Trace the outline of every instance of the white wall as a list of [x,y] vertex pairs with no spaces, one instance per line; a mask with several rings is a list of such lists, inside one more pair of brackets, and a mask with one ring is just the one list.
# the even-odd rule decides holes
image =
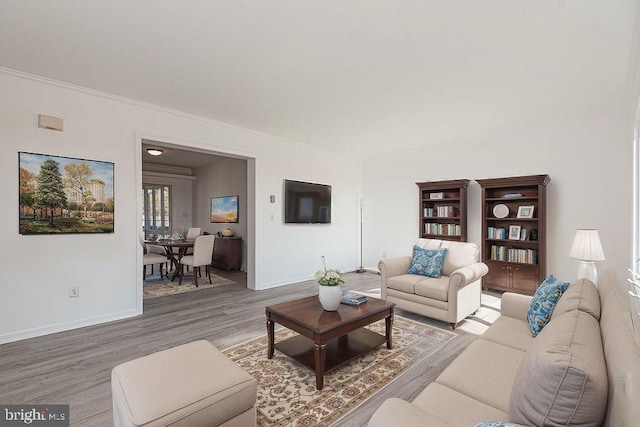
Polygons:
[[[362,164],[359,159],[318,149],[176,112],[47,81],[29,78],[17,73],[0,73],[0,168],[6,175],[0,190],[0,207],[2,252],[0,262],[0,343],[134,315],[141,312],[141,250],[137,240],[141,208],[141,136],[204,150],[230,153],[250,159],[250,192],[255,191],[255,221],[247,227],[257,242],[249,258],[255,265],[251,276],[257,289],[290,283],[311,277],[320,264],[320,255],[326,255],[331,268],[354,269],[357,265],[357,201],[361,193]],[[24,151],[115,162],[115,233],[106,235],[58,235],[24,236],[18,234],[18,151]],[[282,181],[286,178],[334,184],[333,203],[333,224],[322,226],[284,226],[281,215]],[[38,113],[64,118],[64,132],[49,131],[37,127]],[[79,286],[80,298],[68,298],[69,286]],[[277,195],[277,204],[269,204],[269,194]],[[249,210],[254,202],[248,201]]]
[[[365,266],[375,267],[385,251],[387,257],[410,255],[412,246],[418,236],[418,190],[415,182],[451,179],[476,179],[548,173],[551,179],[548,189],[547,209],[547,273],[568,281],[575,280],[579,261],[567,257],[577,228],[589,227],[598,228],[607,260],[596,264],[599,270],[610,269],[620,278],[626,277],[626,269],[631,266],[632,197],[632,136],[629,115],[621,113],[585,120],[568,122],[455,144],[403,152],[366,159],[364,169],[365,231]],[[480,186],[474,180],[468,190],[468,240],[480,244],[481,234]]]
[[[256,269],[260,277],[259,282],[264,287],[274,287],[285,283],[285,277],[298,281],[311,278],[314,272],[321,267],[320,260],[322,255],[326,256],[327,267],[353,271],[359,263],[358,241],[359,237],[359,224],[358,201],[361,196],[360,184],[362,177],[362,170],[360,160],[351,160],[343,154],[328,155],[322,151],[312,152],[300,146],[290,146],[283,151],[275,150],[263,153],[261,164],[257,166],[256,197],[257,224],[261,226],[256,232],[256,252],[260,262],[266,268]],[[283,191],[283,178],[332,185],[332,224],[284,224]],[[268,164],[272,172],[266,175],[262,169]],[[275,195],[276,203],[270,203],[269,195]],[[280,274],[277,269],[287,269],[287,275]]]
[[[201,227],[203,232],[208,232],[214,234],[225,228],[232,228],[236,233],[236,237],[243,237],[243,246],[242,269],[246,270],[247,218],[247,161],[242,159],[223,158],[210,164],[195,169],[196,180],[194,184],[194,226]],[[211,199],[216,196],[238,195],[239,212],[238,223],[211,223],[210,216]]]

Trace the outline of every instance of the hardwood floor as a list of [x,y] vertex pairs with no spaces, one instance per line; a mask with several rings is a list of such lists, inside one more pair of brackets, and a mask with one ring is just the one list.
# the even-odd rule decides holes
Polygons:
[[[239,272],[230,272],[214,269],[213,273],[234,280],[235,284],[144,300],[144,315],[133,318],[0,345],[0,404],[70,404],[71,426],[112,426],[110,372],[117,364],[161,350],[200,339],[208,340],[221,350],[266,333],[264,307],[278,302],[317,294],[317,285],[314,280],[268,290],[254,291],[246,289],[246,274]],[[434,363],[416,365],[367,402],[333,425],[350,426],[365,425],[373,412],[385,398],[393,396],[411,400],[446,367],[452,359],[474,340],[477,336],[456,330],[458,336],[439,352],[440,356]],[[380,288],[380,276],[373,273],[346,273],[344,289],[366,291]],[[448,324],[397,310],[398,314],[448,330]]]

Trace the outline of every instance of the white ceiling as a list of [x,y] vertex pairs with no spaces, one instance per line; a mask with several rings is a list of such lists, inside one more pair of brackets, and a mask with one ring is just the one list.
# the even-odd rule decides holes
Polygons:
[[100,0],[0,0],[0,66],[164,106],[293,140],[334,149],[373,154],[494,134],[500,132],[623,110],[630,111],[637,92],[637,51],[639,0],[226,0]]

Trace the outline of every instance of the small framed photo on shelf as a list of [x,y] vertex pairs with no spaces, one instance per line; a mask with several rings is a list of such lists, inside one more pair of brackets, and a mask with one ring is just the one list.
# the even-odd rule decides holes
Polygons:
[[440,200],[444,199],[444,192],[438,192],[434,193],[430,193],[429,195],[429,198],[435,200]]
[[512,225],[510,226],[509,227],[509,240],[520,240],[521,234],[520,235],[521,230],[521,226],[516,226]]
[[520,232],[520,240],[524,240],[523,241],[528,239],[528,235],[527,230],[526,228],[522,228]]
[[534,210],[534,206],[532,205],[530,206],[520,206],[518,207],[517,218],[533,218]]

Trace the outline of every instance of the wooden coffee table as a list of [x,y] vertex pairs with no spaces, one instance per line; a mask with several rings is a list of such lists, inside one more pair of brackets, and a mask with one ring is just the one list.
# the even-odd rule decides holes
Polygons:
[[[268,358],[272,359],[275,349],[315,370],[316,376],[316,387],[319,391],[323,388],[324,372],[345,363],[377,347],[386,342],[387,348],[392,348],[392,328],[395,304],[375,298],[369,297],[367,302],[359,306],[341,304],[336,312],[324,311],[317,296],[313,296],[266,307],[268,342]],[[278,343],[274,343],[274,326],[275,322],[300,334]],[[363,327],[385,318],[386,331],[384,336]]]

